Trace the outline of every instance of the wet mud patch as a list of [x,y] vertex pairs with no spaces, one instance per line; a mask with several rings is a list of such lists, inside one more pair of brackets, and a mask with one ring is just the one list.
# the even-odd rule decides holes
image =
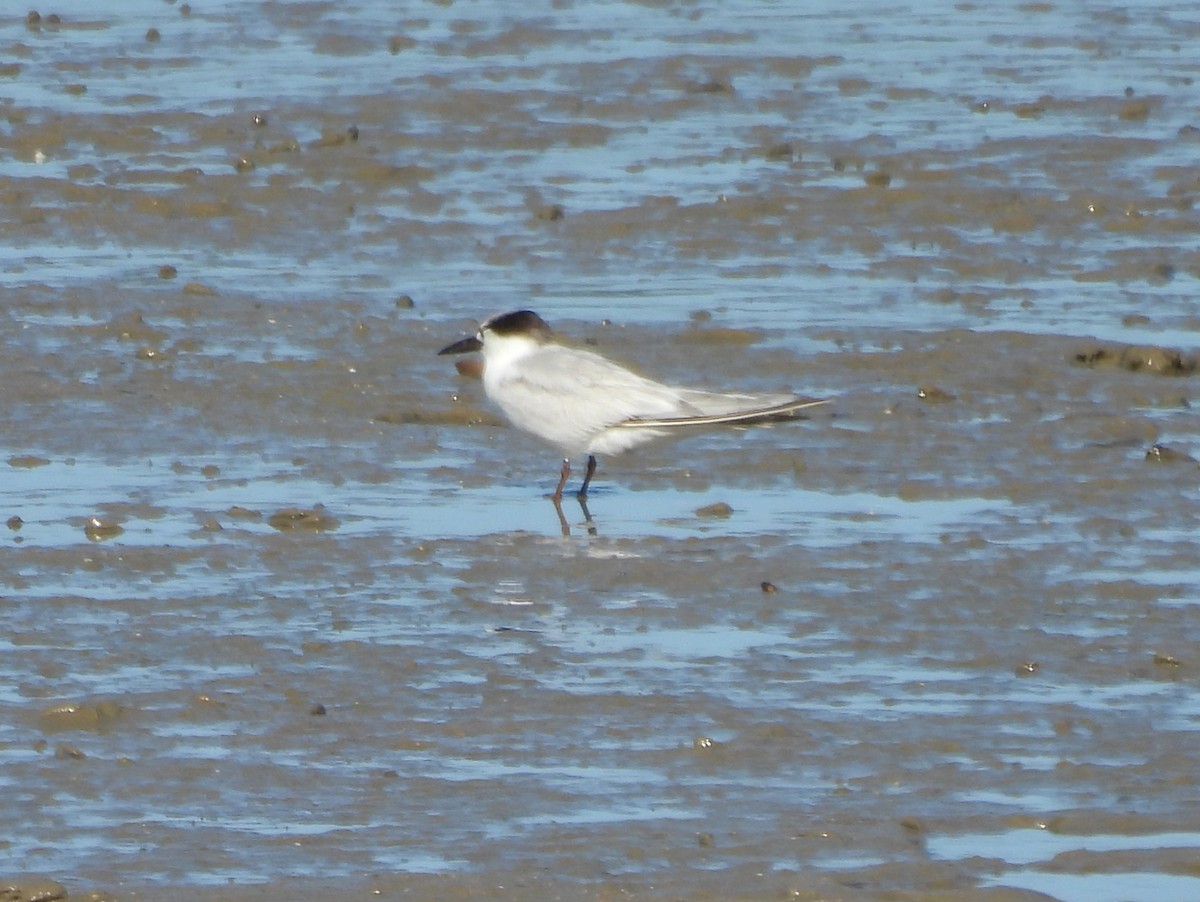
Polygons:
[[[201,807],[242,839],[210,873],[244,880],[267,850],[319,881],[329,862],[399,871],[503,872],[518,855],[526,873],[554,868],[557,878],[638,888],[663,868],[721,875],[746,893],[747,859],[773,863],[749,884],[771,892],[841,883],[929,891],[962,871],[967,852],[929,862],[923,838],[1004,833],[1015,813],[1108,810],[1122,793],[1168,801],[1146,775],[1185,766],[1159,745],[1164,731],[1185,734],[1195,716],[1187,640],[1195,572],[1186,470],[1146,468],[1146,449],[1163,440],[1191,448],[1178,381],[1131,369],[1078,366],[1078,338],[999,332],[826,331],[816,354],[779,347],[775,330],[740,331],[725,347],[723,379],[755,387],[803,386],[836,399],[830,410],[766,429],[714,433],[603,464],[587,529],[562,539],[547,501],[556,457],[496,421],[437,414],[458,404],[483,410],[480,388],[433,355],[460,327],[414,329],[401,311],[361,332],[356,309],[279,304],[267,315],[218,299],[207,313],[142,318],[163,331],[233,335],[243,349],[155,373],[171,405],[149,407],[114,383],[76,384],[53,403],[101,405],[108,413],[85,432],[92,455],[66,459],[73,432],[32,418],[26,429],[38,454],[13,451],[4,511],[25,521],[5,553],[11,677],[10,779],[30,782],[52,760],[84,785],[59,817],[98,850],[84,853],[93,882],[117,879],[104,854],[115,791],[153,799],[157,814],[121,803],[121,828],[185,860],[196,834],[180,812]],[[620,359],[653,361],[655,376],[703,383],[691,318],[661,332],[563,319],[562,331]],[[196,430],[166,428],[183,411],[254,409],[315,392],[317,420],[281,408],[266,421],[232,415],[221,420],[225,444],[195,453]],[[125,343],[82,307],[80,328],[62,325],[78,356],[125,359]],[[122,516],[125,533],[89,545],[69,519],[84,507]],[[176,441],[164,457],[142,461],[130,424],[151,419]],[[318,498],[338,528],[277,531],[273,513],[316,511]],[[981,883],[1055,871],[1020,863],[983,866],[978,852],[967,869]],[[249,350],[282,330],[297,343],[288,363]],[[331,781],[321,814],[311,808],[313,768]],[[144,877],[175,886],[189,877],[164,865]],[[1054,867],[1090,874],[1090,860],[1063,858]],[[471,888],[477,876],[413,884]],[[461,811],[429,832],[429,810]],[[13,847],[38,860],[33,832]],[[937,405],[919,395],[934,384],[947,396]],[[422,416],[379,417],[387,409],[430,411]],[[229,819],[252,802],[263,817]],[[396,823],[413,841],[389,845]],[[411,373],[404,393],[386,376]],[[47,337],[46,364],[62,367]]]
[[[91,404],[107,412],[83,433],[29,417],[25,432],[38,452],[12,450],[4,512],[25,522],[4,554],[11,686],[7,772],[71,829],[93,885],[113,885],[128,863],[104,851],[115,828],[185,863],[198,837],[185,810],[210,810],[206,837],[240,837],[208,873],[237,882],[258,871],[264,853],[319,882],[334,861],[352,883],[357,869],[470,873],[412,884],[464,888],[521,860],[523,872],[640,891],[663,870],[721,876],[745,895],[850,883],[869,894],[1026,881],[1057,870],[948,850],[931,861],[925,837],[986,836],[1011,829],[1011,817],[1111,810],[1122,796],[1153,797],[1183,833],[1196,827],[1152,773],[1187,770],[1161,736],[1186,734],[1196,714],[1188,648],[1195,569],[1187,471],[1145,465],[1153,443],[1195,444],[1179,403],[1182,382],[1131,369],[1078,366],[1078,338],[1007,332],[824,331],[816,354],[790,351],[772,330],[740,330],[723,348],[723,379],[754,387],[804,386],[836,401],[808,419],[764,429],[713,433],[603,464],[591,505],[592,535],[576,519],[563,539],[547,502],[556,456],[495,421],[436,414],[457,404],[483,410],[480,388],[434,355],[461,327],[413,322],[400,310],[360,331],[357,308],[283,303],[258,313],[218,296],[209,311],[141,319],[167,335],[210,334],[236,347],[153,374],[171,406],[127,397],[139,363],[87,307],[58,327],[80,357],[122,361],[114,382],[69,382],[55,405]],[[561,330],[611,356],[653,362],[654,376],[700,383],[712,372],[695,357],[691,317],[659,332],[566,319]],[[125,533],[88,545],[69,519],[84,507],[122,516]],[[197,454],[195,426],[166,428],[185,411],[222,410],[222,441]],[[322,511],[337,517],[337,529],[277,529],[271,515]],[[147,461],[130,424],[151,421],[173,442]],[[44,871],[42,826],[10,841]],[[187,884],[189,872],[166,863],[142,874],[152,884]],[[51,801],[62,779],[38,780],[71,767],[71,805]],[[1091,874],[1092,859],[1063,857],[1052,867]],[[35,359],[64,367],[49,336]],[[282,332],[287,355],[253,353]],[[321,809],[312,807],[314,770],[327,781]],[[92,454],[65,459],[82,433]],[[379,417],[387,409],[430,411],[421,417]]]
[[[1107,886],[1123,899],[1195,896],[1191,739],[1196,727],[1196,517],[1194,149],[1187,9],[1166,7],[1140,19],[1034,3],[1020,14],[937,5],[894,17],[754,15],[741,8],[537,7],[505,20],[436,4],[405,20],[385,5],[172,7],[102,17],[65,2],[55,23],[9,17],[0,161],[3,430],[0,489],[0,792],[13,810],[0,850],[27,874],[0,892],[122,898],[504,897],[884,898],[1093,899]],[[711,433],[601,464],[587,509],[566,503],[567,537],[547,499],[558,455],[508,428],[482,395],[476,372],[455,370],[435,353],[491,312],[534,306],[570,339],[678,383],[831,397],[831,406],[771,428]]]
[[1111,348],[1105,347],[1091,348],[1077,352],[1074,358],[1079,365],[1116,367],[1135,372],[1141,371],[1160,375],[1177,376],[1193,375],[1197,367],[1197,360],[1192,357],[1185,357],[1178,350],[1155,347],[1129,346],[1122,348]]

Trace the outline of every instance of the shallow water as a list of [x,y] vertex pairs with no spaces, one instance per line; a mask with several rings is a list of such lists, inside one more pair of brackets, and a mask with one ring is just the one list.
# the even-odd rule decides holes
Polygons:
[[[1196,11],[1188,6],[1073,6],[678,4],[478,4],[110,3],[102,13],[80,0],[0,19],[0,230],[0,418],[0,800],[0,881],[17,880],[21,899],[60,885],[74,898],[640,897],[1153,900],[1200,896],[1195,738],[1200,434],[1193,408],[1197,343]],[[504,427],[475,384],[434,353],[489,313],[528,304],[573,339],[677,382],[830,396],[833,404],[794,424],[704,435],[602,463],[587,510],[565,501],[566,536],[546,495],[558,474],[554,452]]]

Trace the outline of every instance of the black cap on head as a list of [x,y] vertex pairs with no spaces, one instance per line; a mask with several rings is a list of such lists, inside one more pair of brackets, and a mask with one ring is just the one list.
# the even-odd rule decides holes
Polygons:
[[531,310],[517,310],[492,317],[482,325],[481,330],[485,330],[501,336],[522,335],[527,335],[543,340],[549,339],[552,334],[552,330],[544,320]]

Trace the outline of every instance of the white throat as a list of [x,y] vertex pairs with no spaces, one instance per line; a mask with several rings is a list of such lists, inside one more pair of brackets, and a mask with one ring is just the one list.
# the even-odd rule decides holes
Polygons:
[[509,369],[523,359],[536,352],[541,345],[538,340],[527,335],[498,335],[489,332],[484,335],[482,353],[484,360],[484,382],[492,382],[504,377]]

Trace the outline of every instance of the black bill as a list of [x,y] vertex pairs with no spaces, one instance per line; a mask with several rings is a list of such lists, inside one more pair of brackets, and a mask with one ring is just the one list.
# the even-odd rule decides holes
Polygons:
[[472,336],[460,340],[440,350],[437,355],[447,355],[460,354],[480,351],[482,348],[482,343],[477,336]]

